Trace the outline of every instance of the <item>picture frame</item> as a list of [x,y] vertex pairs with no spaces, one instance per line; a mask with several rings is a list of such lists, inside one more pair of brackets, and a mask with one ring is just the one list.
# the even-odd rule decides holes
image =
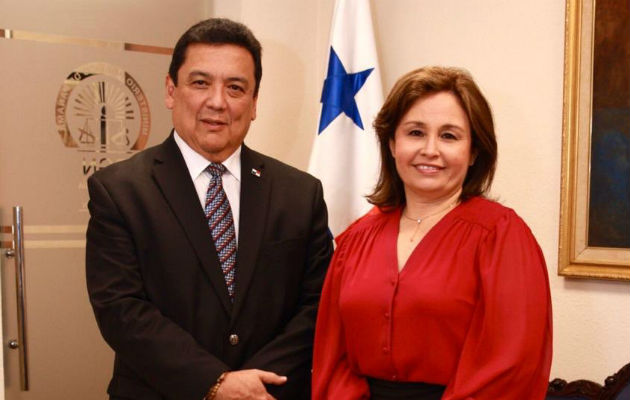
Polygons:
[[[558,269],[559,275],[571,278],[588,278],[630,281],[630,246],[626,246],[625,232],[615,245],[608,245],[605,238],[594,246],[592,238],[593,226],[603,223],[602,230],[609,229],[609,219],[596,217],[593,208],[594,195],[601,195],[596,191],[592,191],[591,175],[597,168],[598,157],[591,152],[591,146],[594,142],[593,136],[600,125],[594,123],[594,105],[593,94],[601,95],[600,88],[594,87],[595,55],[595,0],[566,0],[564,95],[562,151],[560,230]],[[622,186],[622,197],[604,207],[613,219],[617,211],[626,219],[621,224],[630,224],[626,215],[629,201]],[[625,35],[620,34],[624,41],[628,39]],[[630,68],[625,73],[630,77]],[[627,162],[627,152],[623,161]],[[599,98],[609,99],[605,95]],[[626,228],[622,227],[623,234]],[[621,184],[627,184],[625,180]]]

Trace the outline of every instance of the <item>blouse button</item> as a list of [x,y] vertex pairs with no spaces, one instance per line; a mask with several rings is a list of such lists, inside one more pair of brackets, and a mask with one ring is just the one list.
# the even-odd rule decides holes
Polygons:
[[397,379],[397,375],[393,374],[395,375],[392,375],[392,380],[396,380]]
[[389,315],[390,317],[389,313],[385,313],[384,316],[386,319],[389,319]]

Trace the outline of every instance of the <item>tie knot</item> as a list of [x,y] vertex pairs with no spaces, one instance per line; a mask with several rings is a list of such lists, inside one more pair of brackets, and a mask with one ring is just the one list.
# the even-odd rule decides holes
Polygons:
[[218,163],[210,163],[206,169],[214,178],[219,177],[226,171],[226,167],[222,164]]

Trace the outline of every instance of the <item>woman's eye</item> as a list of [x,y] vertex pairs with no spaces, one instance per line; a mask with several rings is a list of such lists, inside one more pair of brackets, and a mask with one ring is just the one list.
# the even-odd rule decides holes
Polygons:
[[448,132],[446,132],[442,134],[442,138],[452,140],[457,139],[456,135],[453,135],[455,134]]
[[419,130],[413,130],[409,132],[409,135],[412,136],[422,136],[423,134],[423,132]]

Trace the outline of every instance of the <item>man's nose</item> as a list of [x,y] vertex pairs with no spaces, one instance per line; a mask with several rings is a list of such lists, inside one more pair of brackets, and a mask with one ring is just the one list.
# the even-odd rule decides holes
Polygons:
[[226,107],[226,101],[225,92],[223,87],[219,85],[216,85],[208,89],[205,104],[209,108],[221,110]]

